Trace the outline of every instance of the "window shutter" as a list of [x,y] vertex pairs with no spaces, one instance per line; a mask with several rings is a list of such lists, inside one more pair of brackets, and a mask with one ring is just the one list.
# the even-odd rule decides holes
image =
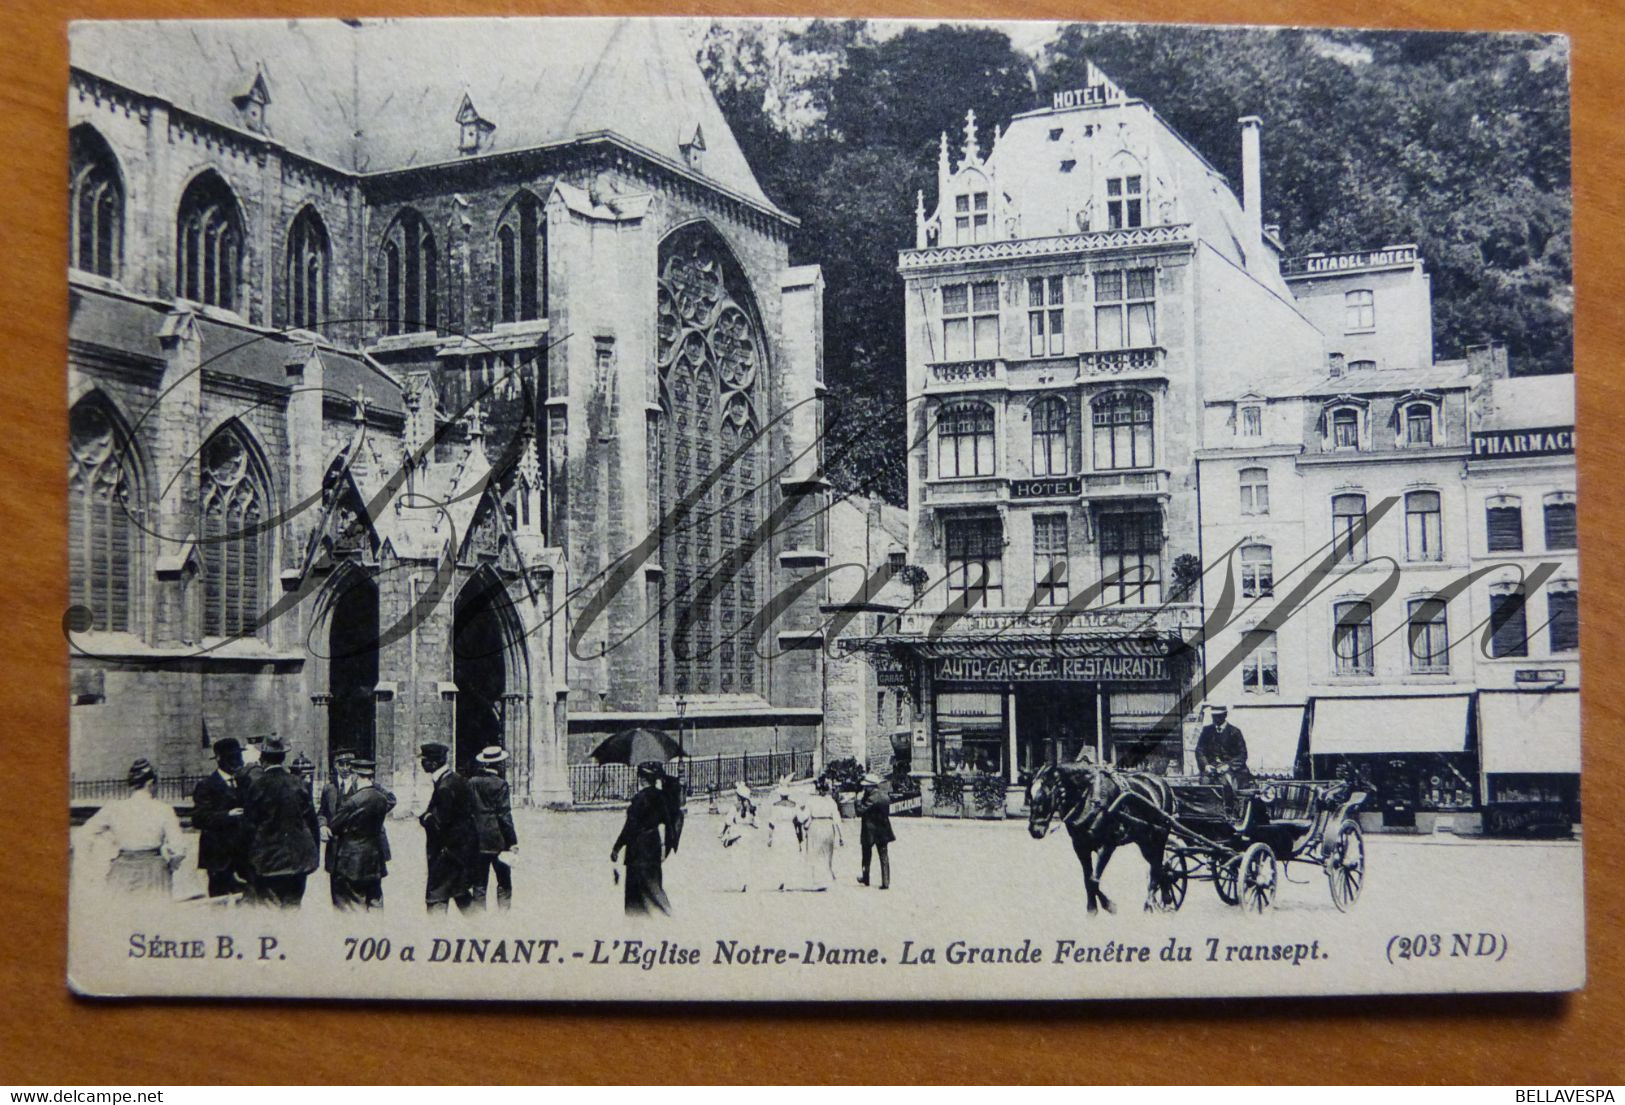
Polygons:
[[1510,593],[1491,596],[1491,654],[1494,658],[1527,656],[1527,626],[1524,594],[1520,590]]
[[1487,509],[1488,551],[1519,551],[1523,548],[1521,507],[1516,506],[1492,507]]
[[1573,549],[1577,547],[1577,534],[1575,505],[1571,503],[1550,503],[1545,506],[1545,544],[1548,549]]

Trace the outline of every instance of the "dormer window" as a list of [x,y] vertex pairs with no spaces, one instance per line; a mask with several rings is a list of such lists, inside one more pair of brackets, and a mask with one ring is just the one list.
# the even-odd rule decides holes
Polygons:
[[1410,447],[1431,446],[1435,442],[1434,409],[1431,404],[1423,402],[1413,402],[1403,407],[1403,439],[1406,446]]
[[688,166],[694,169],[699,169],[707,147],[701,127],[697,123],[685,130],[679,144],[679,150]]
[[959,194],[955,199],[955,217],[954,221],[956,245],[987,241],[989,235],[990,219],[989,194],[985,190]]
[[1108,230],[1141,227],[1143,219],[1143,204],[1142,177],[1136,174],[1110,178],[1106,180]]
[[1331,446],[1336,449],[1358,450],[1360,446],[1359,424],[1360,412],[1350,406],[1333,410],[1331,417]]
[[475,108],[469,96],[465,94],[456,116],[456,121],[459,127],[459,151],[465,155],[477,153],[487,146],[491,135],[495,129],[495,124],[481,117]]
[[267,110],[270,100],[263,71],[256,71],[255,77],[247,88],[233,98],[233,103],[245,128],[256,133],[264,133],[267,128]]
[[1261,408],[1255,404],[1241,407],[1238,431],[1242,436],[1251,437],[1262,436],[1262,415]]

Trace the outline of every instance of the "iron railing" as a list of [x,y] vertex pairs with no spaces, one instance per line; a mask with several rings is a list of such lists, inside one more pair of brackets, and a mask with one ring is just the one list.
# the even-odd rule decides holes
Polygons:
[[[798,779],[811,777],[813,770],[813,753],[809,750],[674,759],[666,765],[667,773],[681,780],[687,797],[728,790],[741,781],[754,788],[767,788],[786,776]],[[629,801],[638,788],[635,769],[631,765],[582,763],[568,766],[573,802],[578,805],[620,804]]]

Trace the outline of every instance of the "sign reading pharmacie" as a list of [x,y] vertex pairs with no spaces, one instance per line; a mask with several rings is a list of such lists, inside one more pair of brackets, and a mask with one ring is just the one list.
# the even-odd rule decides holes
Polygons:
[[1575,450],[1575,430],[1573,426],[1553,426],[1549,427],[1496,431],[1480,431],[1472,433],[1472,459],[1502,459],[1573,454]]
[[988,657],[950,657],[937,661],[936,677],[941,681],[964,682],[1022,682],[1059,680],[1097,682],[1159,682],[1169,679],[1167,659],[1162,656],[1100,656],[1078,657],[1036,656]]

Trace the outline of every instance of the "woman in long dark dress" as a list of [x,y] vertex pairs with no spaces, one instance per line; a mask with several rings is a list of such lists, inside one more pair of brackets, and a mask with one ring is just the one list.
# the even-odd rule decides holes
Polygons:
[[646,915],[656,910],[669,916],[672,908],[662,885],[662,860],[665,849],[663,834],[671,834],[669,807],[658,786],[662,773],[661,765],[654,762],[639,764],[636,775],[641,786],[629,805],[624,826],[612,849],[611,862],[618,862],[621,851],[626,849],[625,912],[629,915]]

